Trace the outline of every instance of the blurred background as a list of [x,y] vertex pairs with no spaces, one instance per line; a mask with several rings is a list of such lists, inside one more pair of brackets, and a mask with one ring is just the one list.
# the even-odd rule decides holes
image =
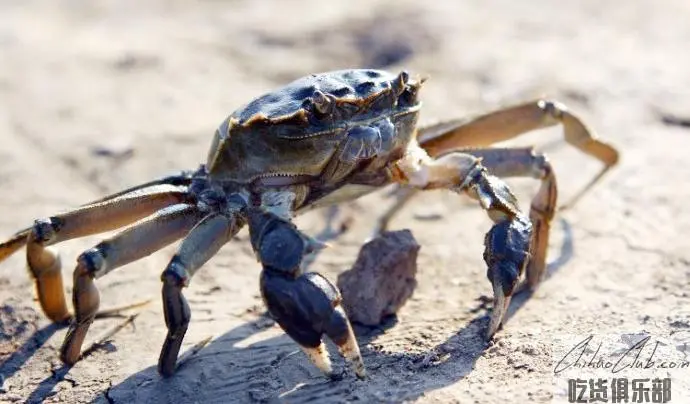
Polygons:
[[[209,336],[215,337],[210,345],[188,360],[172,380],[160,380],[154,368],[165,331],[159,296],[159,275],[175,247],[114,272],[99,281],[103,308],[145,298],[154,299],[133,324],[69,371],[61,367],[55,352],[66,330],[50,326],[33,300],[33,290],[20,253],[0,265],[0,356],[3,381],[0,400],[24,402],[252,402],[256,401],[321,402],[503,402],[508,399],[548,403],[552,399],[550,337],[554,332],[588,333],[643,329],[656,335],[687,335],[689,324],[690,251],[684,235],[690,227],[688,201],[690,133],[690,3],[684,0],[470,1],[219,1],[2,1],[0,7],[0,231],[4,237],[40,218],[124,188],[204,162],[214,129],[227,115],[256,96],[309,73],[356,67],[371,67],[426,76],[422,123],[477,113],[542,96],[556,98],[578,112],[600,136],[620,148],[622,163],[574,208],[554,222],[550,260],[551,276],[532,298],[521,303],[491,347],[482,340],[490,288],[481,256],[489,219],[474,203],[442,191],[419,195],[392,224],[394,228],[411,228],[421,246],[417,289],[394,325],[381,329],[357,328],[370,379],[327,382],[264,313],[258,290],[258,268],[244,231],[198,274],[187,291],[194,315],[182,351]],[[372,222],[388,200],[381,192],[342,207],[335,220],[353,220],[349,230],[311,267],[333,280],[353,263]],[[559,127],[524,136],[512,144],[535,144],[547,152],[556,169],[563,202],[599,170],[599,164],[564,144]],[[68,242],[61,248],[68,287],[74,257],[100,240],[95,237]],[[302,229],[316,235],[327,225],[324,212],[313,212],[297,220]],[[526,208],[537,186],[532,180],[511,180]],[[91,336],[114,324],[105,320],[92,326]]]

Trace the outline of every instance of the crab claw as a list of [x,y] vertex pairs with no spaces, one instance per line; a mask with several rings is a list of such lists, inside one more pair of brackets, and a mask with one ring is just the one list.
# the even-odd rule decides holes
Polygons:
[[340,304],[341,297],[337,288],[324,277],[319,274],[311,272],[294,278],[284,272],[276,271],[266,267],[261,274],[261,292],[270,314],[290,337],[297,342],[313,363],[329,377],[335,377],[329,355],[321,338],[325,333],[337,346],[342,356],[349,361],[356,375],[360,378],[364,378],[366,374],[359,348],[349,321]]
[[484,259],[488,267],[487,276],[492,284],[494,295],[493,309],[487,333],[487,339],[491,339],[501,326],[520,277],[529,261],[529,252],[532,226],[528,218],[521,216],[517,216],[511,220],[502,221],[494,225],[485,237],[485,246]]

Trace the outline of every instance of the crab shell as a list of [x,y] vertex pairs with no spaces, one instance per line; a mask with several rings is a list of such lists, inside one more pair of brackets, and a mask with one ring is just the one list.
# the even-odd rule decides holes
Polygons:
[[[410,79],[406,71],[396,75],[380,70],[358,69],[315,74],[301,78],[283,87],[257,98],[228,117],[217,130],[208,156],[207,167],[210,177],[216,181],[249,184],[268,179],[279,177],[285,185],[319,180],[329,182],[326,168],[336,160],[346,165],[348,161],[354,163],[349,172],[367,170],[367,167],[382,166],[400,157],[414,135],[420,104],[416,97],[422,81]],[[360,138],[372,135],[380,137],[375,141],[376,147],[368,152],[365,146],[371,146],[371,139],[357,143]]]

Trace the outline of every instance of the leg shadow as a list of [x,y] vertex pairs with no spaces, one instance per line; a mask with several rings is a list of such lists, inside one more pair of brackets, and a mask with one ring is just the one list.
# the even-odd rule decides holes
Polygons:
[[[155,366],[150,366],[110,388],[93,402],[126,403],[229,402],[234,403],[279,402],[301,403],[312,402],[398,402],[417,399],[431,391],[454,384],[471,373],[477,360],[492,344],[484,338],[489,321],[486,306],[473,310],[477,314],[464,327],[436,346],[423,352],[411,353],[407,348],[425,333],[416,329],[428,331],[434,322],[398,325],[395,317],[388,318],[383,325],[376,327],[354,326],[368,372],[368,378],[364,381],[357,380],[342,359],[337,356],[335,345],[327,344],[336,369],[345,372],[340,380],[329,380],[315,368],[292,340],[274,327],[274,323],[265,316],[241,325],[216,339],[194,354],[184,353],[175,374],[169,378],[159,377]],[[548,265],[546,280],[555,275],[573,256],[573,240],[570,225],[561,219],[565,235],[559,256]],[[530,297],[530,293],[522,293],[513,298],[506,322],[522,307]],[[377,343],[378,338],[389,338],[394,333],[395,344]],[[271,329],[269,337],[259,338],[267,329]],[[397,350],[390,349],[389,345],[397,345]]]
[[64,380],[71,367],[63,365],[58,368],[51,370],[51,375],[40,382],[38,386],[35,388],[27,399],[26,403],[41,403],[52,394],[51,393],[57,384]]
[[42,328],[37,330],[0,365],[0,375],[4,381],[12,377],[39,349],[43,347],[48,340],[59,330],[66,327],[68,324],[52,323]]

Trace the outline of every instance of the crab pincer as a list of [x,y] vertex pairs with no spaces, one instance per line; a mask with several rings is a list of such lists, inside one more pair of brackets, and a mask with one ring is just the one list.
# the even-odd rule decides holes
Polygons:
[[523,216],[511,221],[503,221],[495,224],[485,237],[485,246],[484,259],[487,265],[487,276],[492,284],[494,295],[494,304],[489,326],[486,334],[489,339],[498,331],[509,306],[512,296],[518,286],[519,280],[525,269],[530,257],[529,252],[532,229],[531,222]]
[[291,223],[273,214],[263,211],[257,210],[249,213],[249,227],[252,244],[263,267],[260,280],[260,288],[262,296],[270,314],[280,326],[302,349],[313,363],[329,377],[334,377],[330,358],[322,339],[325,334],[335,343],[343,357],[350,362],[357,377],[364,378],[366,373],[357,342],[349,320],[341,305],[341,296],[336,286],[320,274],[312,272],[302,273],[300,265],[304,256],[314,251],[319,246],[318,242],[303,234]]

